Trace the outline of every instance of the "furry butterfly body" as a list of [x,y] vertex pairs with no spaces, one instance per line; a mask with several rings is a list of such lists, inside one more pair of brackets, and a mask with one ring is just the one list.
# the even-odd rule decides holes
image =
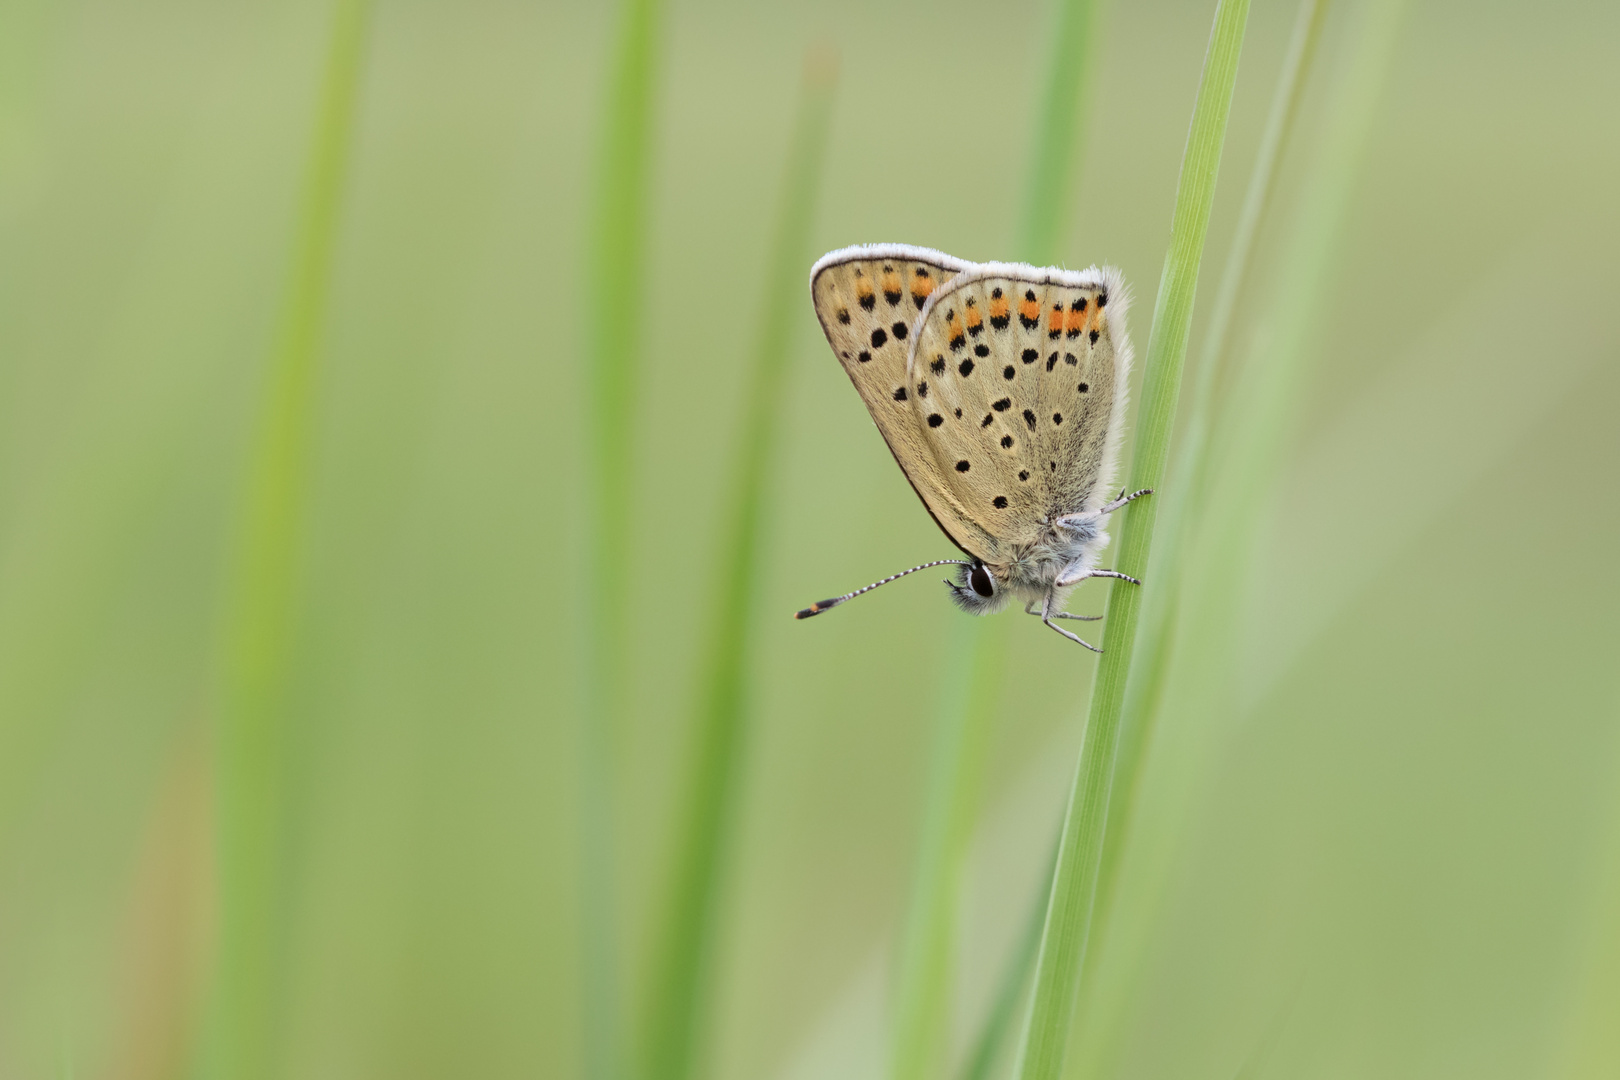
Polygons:
[[[1056,631],[1086,645],[1050,620],[1077,617],[1061,611],[1066,591],[1089,576],[1123,577],[1096,565],[1107,541],[1106,516],[1143,492],[1110,500],[1119,453],[1132,352],[1125,324],[1129,295],[1117,269],[1070,271],[1007,263],[970,264],[933,250],[882,244],[836,250],[817,262],[811,273],[811,294],[821,327],[901,468],[942,531],[970,559],[941,561],[959,566],[951,595],[967,612],[989,614],[1015,597]],[[804,609],[801,619],[855,596],[865,589]]]

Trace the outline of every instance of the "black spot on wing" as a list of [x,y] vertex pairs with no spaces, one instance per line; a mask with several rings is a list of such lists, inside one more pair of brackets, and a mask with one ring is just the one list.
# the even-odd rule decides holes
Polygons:
[[943,417],[937,413],[931,413],[927,421],[930,428],[938,428],[943,422]]
[[1027,409],[1023,411],[1022,416],[1030,431],[1035,431],[1036,417],[1032,410]]
[[857,357],[858,362],[863,363],[868,363],[871,359],[871,353],[867,350],[862,350]]
[[966,377],[970,375],[974,369],[974,362],[970,359],[964,359],[958,367],[958,370],[961,376]]
[[840,324],[849,325],[851,317],[847,308],[841,307],[837,311],[837,319]]
[[896,388],[893,393],[893,399],[898,402],[906,401],[908,397],[906,387],[902,386]]
[[970,462],[964,459],[957,462],[955,466],[956,472],[965,473],[971,469]]
[[930,368],[936,375],[944,373],[945,367],[945,360],[941,354],[930,364]]
[[989,354],[989,347],[981,342],[975,346],[975,354],[981,358],[987,357]]
[[873,348],[880,348],[886,343],[888,336],[885,330],[880,327],[872,331],[870,339]]
[[1094,344],[1098,341],[1100,334],[1099,330],[1093,329],[1090,333],[1089,338],[1090,342]]
[[908,329],[906,323],[897,320],[892,326],[892,330],[894,337],[898,340],[903,340],[907,337]]
[[1012,365],[1007,365],[1003,370],[1004,379],[1011,380],[1016,376],[1016,368]]
[[1005,496],[997,495],[992,501],[992,505],[997,509],[1005,509],[1008,505],[1008,501]]
[[1011,405],[1011,399],[1005,397],[992,403],[992,407],[995,411],[999,412],[1007,410]]
[[1025,348],[1022,353],[1021,357],[1024,363],[1030,363],[1039,358],[1039,354],[1037,350],[1032,348]]

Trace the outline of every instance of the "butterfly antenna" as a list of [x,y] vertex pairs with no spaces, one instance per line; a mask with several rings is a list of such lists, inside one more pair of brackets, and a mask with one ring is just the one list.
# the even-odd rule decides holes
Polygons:
[[968,566],[972,564],[962,560],[938,560],[916,566],[873,583],[842,596],[816,602],[810,606],[795,613],[795,619],[805,619],[830,609],[864,593],[918,571],[941,565],[955,565]]

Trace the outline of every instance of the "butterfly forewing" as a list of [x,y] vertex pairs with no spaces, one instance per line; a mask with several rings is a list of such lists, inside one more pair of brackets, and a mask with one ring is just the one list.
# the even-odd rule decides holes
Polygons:
[[[1037,541],[1051,520],[1101,506],[1113,478],[1129,360],[1128,341],[1110,325],[1121,323],[1123,292],[1116,272],[1095,270],[1073,273],[1014,264],[988,264],[960,274],[930,298],[915,334],[906,372],[915,426],[942,487],[937,502],[972,522],[984,540],[967,548],[988,562],[1003,564]],[[924,496],[937,516],[941,513],[925,489]]]
[[811,290],[815,310],[826,336],[898,463],[938,523],[958,545],[975,554],[973,545],[982,544],[982,531],[946,496],[944,482],[918,428],[912,401],[930,390],[907,383],[906,364],[913,331],[929,298],[970,264],[937,251],[901,245],[875,245],[844,249],[821,258],[811,272]]

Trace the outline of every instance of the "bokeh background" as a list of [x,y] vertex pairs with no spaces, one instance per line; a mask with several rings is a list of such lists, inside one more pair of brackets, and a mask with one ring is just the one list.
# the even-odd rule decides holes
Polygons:
[[[1279,470],[1229,625],[1236,706],[1207,726],[1190,706],[1164,722],[1148,757],[1146,839],[1138,946],[1099,968],[1102,1001],[1071,1071],[1123,1077],[1620,1076],[1620,260],[1620,7],[1412,0],[1401,25]],[[283,1075],[306,1077],[582,1076],[579,724],[589,356],[601,326],[587,296],[593,173],[616,24],[613,5],[378,0],[368,22],[320,344],[290,665]],[[0,1077],[192,1076],[214,962],[215,731],[233,528],[286,284],[333,14],[326,0],[217,4],[179,0],[11,0],[0,8]],[[633,421],[634,511],[625,721],[613,735],[618,993],[634,1015],[666,885],[706,620],[728,567],[717,554],[805,54],[830,50],[839,63],[810,253],[859,242],[905,241],[983,260],[1010,257],[1053,13],[1048,2],[757,5],[679,0],[659,26],[644,275],[621,286],[640,319]],[[806,624],[793,609],[952,550],[918,505],[823,342],[805,295],[796,295],[772,456],[736,821],[726,860],[712,1011],[698,1075],[732,1079],[883,1076],[891,973],[924,811],[925,776],[959,615],[924,574]],[[964,1056],[1041,879],[1079,744],[1093,659],[1013,614],[961,909],[950,1067]],[[1145,0],[1104,9],[1061,261],[1116,263],[1134,284],[1142,354],[1213,2]],[[1250,19],[1200,296],[1212,296],[1296,7],[1257,0]],[[1233,340],[1252,346],[1307,156],[1290,150]],[[1358,5],[1341,0],[1327,22],[1296,140],[1308,140]]]

